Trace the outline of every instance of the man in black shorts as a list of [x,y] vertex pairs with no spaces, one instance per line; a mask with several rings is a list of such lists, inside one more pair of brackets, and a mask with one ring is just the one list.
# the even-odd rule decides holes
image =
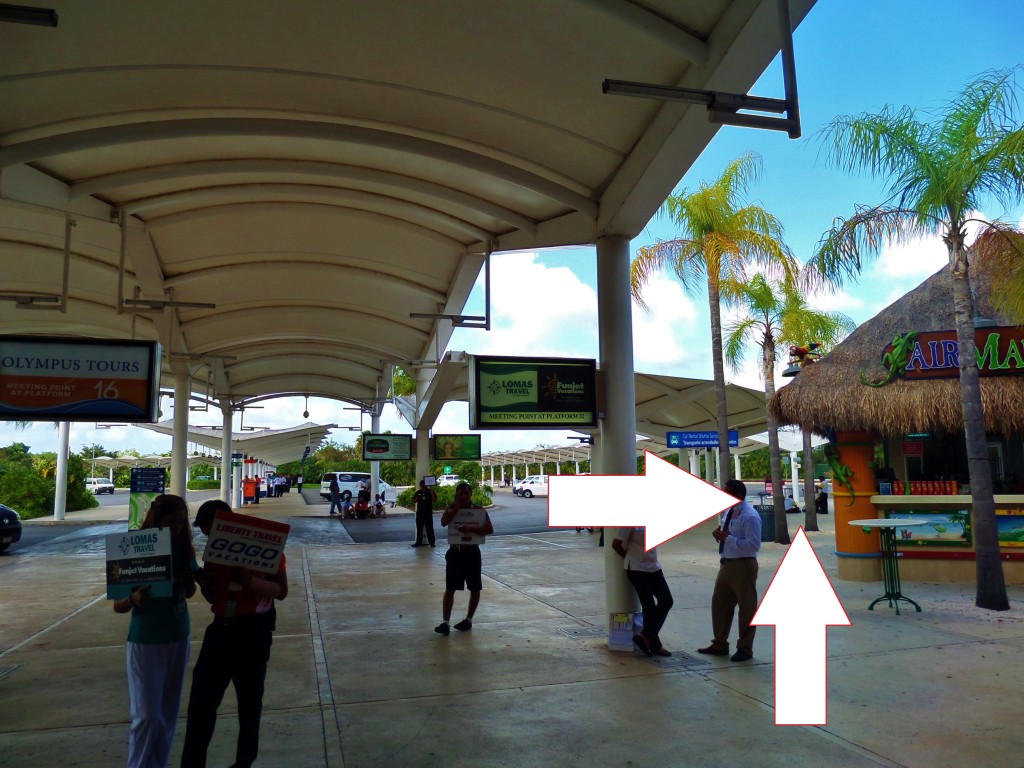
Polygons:
[[455,490],[455,502],[446,508],[441,517],[441,525],[448,527],[449,548],[446,554],[446,587],[443,598],[443,621],[435,628],[435,632],[447,636],[450,632],[449,624],[454,601],[455,592],[468,588],[470,594],[466,618],[455,625],[455,630],[464,631],[472,630],[472,619],[479,602],[482,585],[482,563],[479,544],[484,543],[486,535],[493,534],[493,527],[485,509],[472,503],[472,487],[467,483],[460,483]]

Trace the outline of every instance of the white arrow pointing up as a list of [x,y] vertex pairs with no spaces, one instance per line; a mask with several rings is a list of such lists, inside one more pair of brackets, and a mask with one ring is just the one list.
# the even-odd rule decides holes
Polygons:
[[734,497],[649,452],[645,452],[645,475],[590,475],[586,476],[556,475],[549,476],[549,527],[645,527],[645,548],[649,550],[738,503]]
[[775,650],[775,725],[827,725],[827,626],[851,626],[850,621],[802,528],[800,527],[764,596],[751,625],[776,625]]

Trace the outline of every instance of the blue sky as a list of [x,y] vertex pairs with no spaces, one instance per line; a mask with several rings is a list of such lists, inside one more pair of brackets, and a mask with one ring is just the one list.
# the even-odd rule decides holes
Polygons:
[[[816,133],[836,115],[879,111],[886,103],[923,110],[940,107],[980,72],[1020,65],[1020,30],[1024,28],[1024,4],[1010,0],[967,3],[960,0],[820,0],[795,33],[795,55],[804,137],[792,141],[782,132],[723,127],[676,189],[695,189],[701,181],[717,179],[726,163],[746,152],[757,152],[763,160],[763,178],[751,188],[750,199],[774,213],[786,226],[786,240],[798,257],[807,258],[834,217],[850,215],[856,203],[873,204],[885,199],[885,186],[867,177],[853,176],[828,166]],[[492,332],[458,331],[449,347],[477,353],[597,357],[596,274],[592,247],[495,256],[492,278]],[[649,285],[651,314],[634,309],[635,364],[638,371],[688,377],[711,378],[707,311],[702,297],[689,298],[668,274]],[[858,285],[833,295],[816,297],[817,305],[847,313],[860,324],[941,268],[947,258],[941,242],[887,249],[864,273]],[[72,424],[71,450],[97,442],[113,450],[133,447],[144,453],[170,451],[170,439],[135,428],[98,431]],[[532,447],[538,444],[565,444],[568,432],[491,432],[484,434],[483,451]],[[0,425],[0,446],[16,440],[29,443],[34,451],[55,450],[56,432],[51,425],[39,424],[21,433]],[[303,400],[288,399],[266,403],[260,422],[280,428],[302,423]],[[352,425],[356,414],[331,401],[310,399],[310,420]],[[630,247],[634,254],[640,246],[675,235],[670,221],[657,215]],[[750,91],[757,96],[783,97],[781,66],[776,61]],[[468,432],[465,405],[448,404],[435,429],[439,432]],[[739,372],[726,371],[730,381],[760,389],[755,350],[750,350],[748,362]],[[1020,222],[1024,208],[1005,211],[991,205],[984,216]],[[411,431],[388,406],[382,427],[398,432]],[[481,310],[481,299],[473,297],[469,310]],[[1024,87],[1024,69],[1016,77]]]

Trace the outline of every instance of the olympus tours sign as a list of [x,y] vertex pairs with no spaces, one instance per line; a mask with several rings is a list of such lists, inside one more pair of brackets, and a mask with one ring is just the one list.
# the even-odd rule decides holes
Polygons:
[[596,361],[584,359],[489,357],[473,356],[470,366],[470,429],[549,429],[555,427],[596,427]]
[[156,422],[158,417],[161,347],[155,342],[62,337],[0,336],[0,420],[37,421],[91,421]]

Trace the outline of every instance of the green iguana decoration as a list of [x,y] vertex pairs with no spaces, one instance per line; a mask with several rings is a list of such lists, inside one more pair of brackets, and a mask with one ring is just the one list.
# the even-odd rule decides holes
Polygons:
[[824,448],[824,455],[833,475],[833,481],[849,491],[850,497],[847,507],[853,505],[854,501],[854,490],[852,486],[851,479],[855,474],[849,467],[840,463],[838,454],[834,450],[830,444],[826,444]]
[[918,332],[912,331],[902,336],[895,336],[892,343],[892,350],[885,353],[882,358],[882,364],[888,369],[886,375],[880,380],[873,382],[867,380],[862,372],[860,372],[860,379],[863,384],[873,387],[882,387],[898,378],[904,377],[910,358],[915,346]]

